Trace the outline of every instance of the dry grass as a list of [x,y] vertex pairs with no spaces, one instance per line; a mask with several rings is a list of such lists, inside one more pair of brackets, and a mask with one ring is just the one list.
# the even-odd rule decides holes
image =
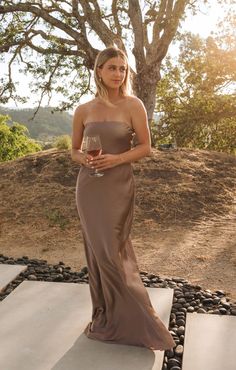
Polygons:
[[[164,152],[155,149],[152,156],[133,164],[136,186],[136,204],[132,232],[131,236],[139,264],[140,269],[166,276],[181,276],[210,289],[225,289],[227,293],[236,299],[236,212],[235,208],[236,190],[236,157],[222,153],[197,150],[178,149],[174,151]],[[0,215],[0,252],[15,257],[26,255],[30,257],[47,259],[51,263],[57,263],[60,259],[75,269],[79,269],[86,264],[79,221],[75,201],[75,186],[79,165],[71,161],[69,151],[52,149],[12,161],[0,164],[0,181],[1,200]]]

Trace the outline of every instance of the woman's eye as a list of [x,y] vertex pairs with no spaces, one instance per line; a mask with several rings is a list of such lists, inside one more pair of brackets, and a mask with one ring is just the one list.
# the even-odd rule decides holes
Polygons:
[[[112,66],[108,68],[110,69],[108,70],[116,70],[116,67]],[[120,72],[124,72],[127,70],[124,68],[120,68]]]

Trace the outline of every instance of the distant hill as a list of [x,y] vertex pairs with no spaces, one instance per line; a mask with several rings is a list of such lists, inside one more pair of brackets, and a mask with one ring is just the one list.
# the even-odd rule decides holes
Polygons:
[[31,137],[37,140],[50,141],[54,137],[67,134],[71,136],[71,131],[72,117],[69,113],[65,112],[57,112],[51,113],[53,109],[52,107],[40,108],[34,119],[32,120],[36,108],[14,109],[8,108],[1,106],[0,109],[0,114],[5,115],[9,115],[13,121],[15,121],[24,125],[28,128],[30,136]]
[[[5,115],[9,115],[12,121],[8,124],[10,124],[14,121],[20,123],[24,125],[28,128],[30,137],[38,141],[51,142],[53,138],[62,135],[71,135],[72,125],[72,115],[66,112],[56,112],[52,113],[53,107],[41,107],[32,121],[36,108],[15,109],[2,106],[0,106],[0,114]],[[158,123],[161,115],[154,113],[154,120]]]

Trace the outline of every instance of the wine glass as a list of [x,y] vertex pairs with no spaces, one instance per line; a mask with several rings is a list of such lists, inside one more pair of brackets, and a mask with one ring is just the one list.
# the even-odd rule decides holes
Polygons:
[[[102,151],[102,147],[101,142],[99,135],[94,135],[96,136],[86,136],[85,141],[85,152],[93,157],[100,155],[101,155]],[[90,176],[99,177],[103,176],[104,174],[105,173],[99,172],[96,168],[95,171],[92,172],[91,171]]]

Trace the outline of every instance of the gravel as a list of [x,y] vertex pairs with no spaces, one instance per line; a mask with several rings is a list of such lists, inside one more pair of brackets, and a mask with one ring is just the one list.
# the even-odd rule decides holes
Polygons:
[[[186,315],[187,312],[191,312],[226,315],[232,315],[236,316],[236,301],[230,301],[230,298],[226,297],[224,290],[217,290],[213,292],[210,290],[204,290],[198,285],[191,285],[186,279],[178,277],[172,278],[163,278],[157,275],[151,274],[145,271],[140,271],[140,275],[145,287],[166,287],[174,289],[174,295],[169,325],[169,329],[176,343],[176,347],[170,350],[165,350],[164,360],[162,370],[181,370],[184,347],[184,342]],[[61,260],[58,264],[48,264],[46,260],[30,259],[26,256],[16,259],[0,254],[0,263],[7,264],[27,265],[27,270],[21,274],[9,284],[0,294],[0,301],[4,299],[24,280],[59,282],[77,283],[84,284],[88,284],[89,280],[88,275],[88,269],[86,265],[79,271],[71,271],[71,267],[66,266]]]

